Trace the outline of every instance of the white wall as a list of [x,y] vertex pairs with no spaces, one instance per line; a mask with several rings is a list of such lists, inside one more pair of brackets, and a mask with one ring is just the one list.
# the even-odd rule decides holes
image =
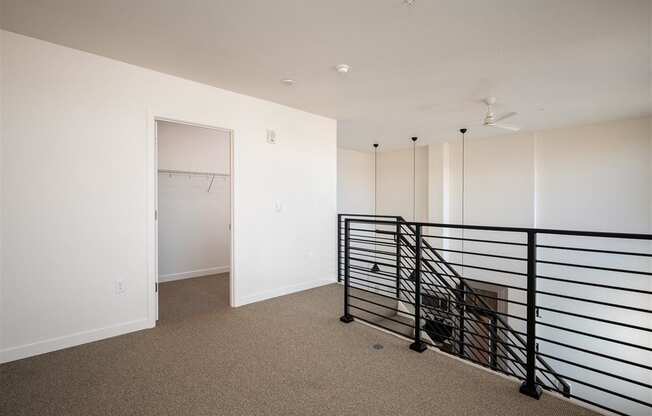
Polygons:
[[[158,204],[159,278],[161,282],[221,273],[229,271],[230,261],[230,178],[226,176],[201,176],[160,173],[158,177]],[[158,169],[197,172],[210,172],[223,175],[230,175],[230,135],[227,131],[159,121],[157,125],[158,145]]]
[[[334,120],[4,31],[2,55],[3,144],[2,175],[3,226],[1,331],[3,335],[0,360],[7,361],[152,326],[154,322],[154,190],[154,116],[233,129],[234,231],[232,303],[239,305],[335,281],[336,145],[336,124]],[[275,146],[265,143],[265,131],[269,128],[276,130],[279,141]],[[123,280],[127,291],[119,296],[115,290],[116,280]],[[279,213],[274,208],[277,200],[283,208]]]
[[[407,220],[412,220],[413,212],[413,153],[411,149],[385,152],[380,150],[377,155],[377,215],[401,215]],[[374,214],[374,152],[363,152],[345,149],[338,149],[338,212],[343,213]],[[428,160],[429,156],[428,147],[420,146],[416,148],[416,215],[418,220],[427,220],[429,199],[428,184]]]
[[[378,190],[378,215],[399,215],[409,221],[423,221],[428,219],[428,147],[419,145],[416,149],[416,180],[415,187],[413,187],[413,150],[409,149],[384,152],[378,152]],[[412,214],[415,207],[416,219]],[[414,197],[416,189],[416,202]]]
[[338,213],[374,214],[374,164],[373,153],[338,148],[338,158],[337,162],[338,170]]

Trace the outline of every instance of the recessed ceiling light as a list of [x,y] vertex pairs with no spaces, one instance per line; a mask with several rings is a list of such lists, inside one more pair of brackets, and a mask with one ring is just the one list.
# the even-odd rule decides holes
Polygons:
[[350,70],[350,66],[346,64],[340,64],[335,66],[335,70],[339,73],[344,74],[348,73]]
[[291,86],[295,84],[295,80],[291,79],[287,78],[289,79],[282,79],[281,82],[286,85],[289,86]]
[[403,4],[407,5],[408,6],[413,6],[415,4],[416,0],[403,0]]

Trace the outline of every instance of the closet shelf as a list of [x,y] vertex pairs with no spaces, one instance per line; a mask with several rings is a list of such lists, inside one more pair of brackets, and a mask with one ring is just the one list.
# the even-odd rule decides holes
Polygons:
[[168,174],[173,175],[173,174],[184,175],[208,176],[210,176],[211,180],[207,190],[209,193],[211,189],[214,182],[215,177],[229,177],[230,175],[228,174],[212,172],[204,172],[188,171],[176,170],[158,169],[158,173]]
[[212,172],[205,172],[189,171],[175,170],[159,169],[157,173],[172,174],[190,175],[207,176],[217,176],[226,177],[230,176],[229,174]]

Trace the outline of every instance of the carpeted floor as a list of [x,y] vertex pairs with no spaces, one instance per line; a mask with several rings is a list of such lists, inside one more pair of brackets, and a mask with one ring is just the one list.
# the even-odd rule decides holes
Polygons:
[[[517,384],[432,351],[419,354],[409,350],[407,342],[358,323],[342,324],[338,319],[341,313],[342,287],[331,285],[234,309],[228,308],[228,275],[220,275],[161,284],[160,292],[160,320],[156,328],[14,362],[0,366],[0,415],[12,416],[27,415],[113,415],[427,415],[590,415],[594,414],[545,393],[539,402],[519,394]],[[376,342],[385,346],[380,351],[371,347]]]

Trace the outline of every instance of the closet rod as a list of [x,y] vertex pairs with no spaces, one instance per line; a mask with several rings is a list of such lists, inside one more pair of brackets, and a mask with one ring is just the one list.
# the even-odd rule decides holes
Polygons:
[[226,177],[230,176],[229,174],[210,172],[205,172],[187,171],[175,170],[159,169],[158,171],[159,173],[172,174],[194,175],[205,176],[215,176]]

